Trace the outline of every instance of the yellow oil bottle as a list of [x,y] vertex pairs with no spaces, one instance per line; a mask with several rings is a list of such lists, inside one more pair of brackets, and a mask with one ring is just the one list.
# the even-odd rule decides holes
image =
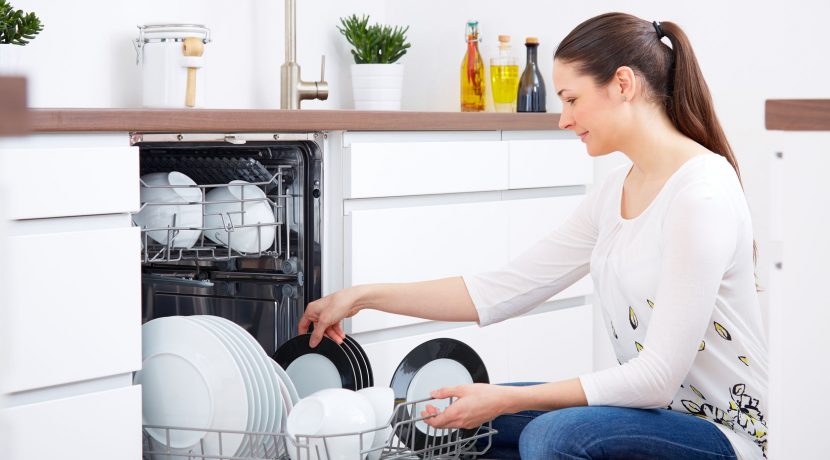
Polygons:
[[485,69],[482,57],[478,47],[479,39],[478,21],[468,21],[466,29],[467,50],[461,65],[460,75],[461,91],[461,112],[480,112],[485,110],[485,98],[486,88]]
[[509,35],[499,35],[499,55],[490,59],[490,76],[492,87],[494,106],[496,112],[515,112],[519,79],[519,68],[516,59],[512,54]]

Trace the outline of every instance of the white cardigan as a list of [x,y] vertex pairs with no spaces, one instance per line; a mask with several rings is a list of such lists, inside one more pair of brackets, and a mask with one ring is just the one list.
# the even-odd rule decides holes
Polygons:
[[483,326],[527,312],[590,272],[605,324],[620,366],[579,376],[589,404],[642,408],[665,408],[702,417],[715,423],[728,437],[740,459],[763,458],[766,445],[767,350],[755,284],[751,217],[743,191],[731,165],[721,155],[703,154],[688,160],[670,177],[648,208],[634,219],[623,219],[620,213],[623,182],[631,166],[617,168],[603,184],[593,189],[566,223],[498,271],[465,275],[464,279]]

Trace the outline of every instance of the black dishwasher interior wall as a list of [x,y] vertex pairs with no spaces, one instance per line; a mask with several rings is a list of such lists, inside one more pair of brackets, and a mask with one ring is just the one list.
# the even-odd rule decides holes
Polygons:
[[[142,230],[142,322],[173,315],[216,315],[232,320],[252,334],[270,355],[283,343],[297,334],[297,324],[306,304],[321,296],[322,162],[321,146],[315,141],[248,142],[238,145],[221,142],[138,142],[142,174],[177,171],[193,179],[202,193],[199,204],[202,210],[202,235],[192,248],[179,248],[159,242],[148,237],[151,227]],[[223,229],[206,225],[210,213],[208,193],[226,186],[231,180],[243,180],[262,189],[275,214],[274,242],[264,250],[253,252],[237,252],[204,237],[205,232],[228,232],[230,238],[242,228],[234,228],[232,215],[223,215],[222,220],[229,228]],[[178,227],[175,216],[166,231],[175,238],[176,232],[197,229],[192,226]]]

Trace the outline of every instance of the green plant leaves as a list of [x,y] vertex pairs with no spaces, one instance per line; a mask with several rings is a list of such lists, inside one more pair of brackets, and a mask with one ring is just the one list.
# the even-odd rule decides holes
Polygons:
[[33,13],[26,14],[21,10],[16,10],[5,0],[0,0],[0,44],[25,45],[43,30],[43,25],[38,17]]
[[393,27],[377,24],[369,26],[369,16],[365,15],[359,19],[356,14],[346,18],[340,18],[341,25],[336,27],[340,32],[353,47],[351,51],[356,64],[373,63],[393,63],[400,59],[411,45],[406,41],[406,33],[410,27],[402,28],[398,26]]

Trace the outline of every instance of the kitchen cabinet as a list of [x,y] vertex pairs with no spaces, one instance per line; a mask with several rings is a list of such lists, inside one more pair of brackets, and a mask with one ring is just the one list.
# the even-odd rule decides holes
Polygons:
[[[418,281],[498,269],[564,222],[580,202],[593,177],[592,163],[579,142],[556,133],[536,133],[529,136],[516,132],[438,133],[439,141],[420,133],[361,133],[345,133],[341,139],[335,139],[329,149],[342,150],[342,243],[342,286],[374,283]],[[529,321],[519,319],[483,328],[436,322],[368,310],[348,320],[347,330],[369,349],[378,382],[385,384],[404,354],[429,337],[463,337],[477,350],[489,350],[495,343],[497,350],[481,351],[497,382],[511,380],[511,368],[522,380],[534,377],[541,380],[577,375],[591,369],[592,344],[591,311],[584,298],[593,291],[588,277],[548,300]],[[532,372],[539,360],[535,334],[516,333],[533,319],[545,325],[553,320],[557,332],[580,331],[574,334],[557,334],[568,339],[563,343],[552,344],[580,352],[546,357],[550,365],[545,372]],[[512,361],[512,369],[507,355],[526,357]]]
[[131,373],[141,367],[139,231],[132,227],[129,213],[139,208],[137,149],[130,147],[126,134],[62,134],[0,139],[0,187],[3,191],[4,261],[7,265],[3,275],[4,337],[10,345],[4,352],[4,374],[0,382],[0,394],[5,394],[0,425],[8,438],[0,446],[0,458],[17,460],[40,458],[97,459],[140,459],[141,429],[141,389],[132,385]]

